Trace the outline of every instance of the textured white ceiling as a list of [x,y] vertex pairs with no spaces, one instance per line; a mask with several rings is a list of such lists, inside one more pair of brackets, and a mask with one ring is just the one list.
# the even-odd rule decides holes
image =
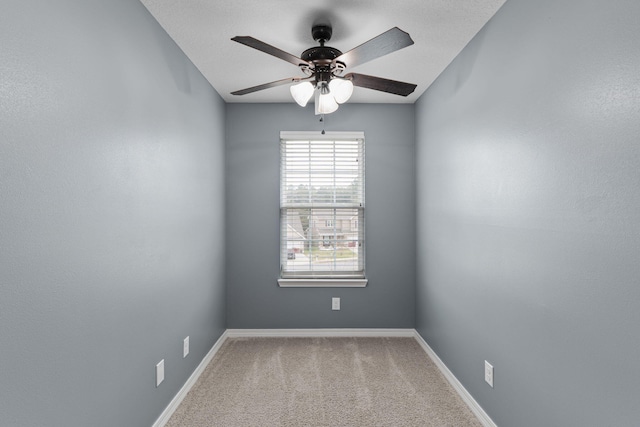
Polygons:
[[311,35],[311,26],[318,21],[329,22],[333,28],[333,38],[326,44],[345,52],[395,26],[410,34],[415,44],[347,71],[377,76],[417,84],[417,90],[407,98],[363,88],[356,88],[350,102],[373,103],[413,103],[428,87],[500,7],[506,0],[318,0],[313,2],[288,0],[140,0],[227,102],[292,102],[287,85],[240,96],[230,95],[233,91],[289,77],[303,77],[302,72],[294,65],[230,40],[233,36],[251,36],[297,56],[310,47],[317,45]]

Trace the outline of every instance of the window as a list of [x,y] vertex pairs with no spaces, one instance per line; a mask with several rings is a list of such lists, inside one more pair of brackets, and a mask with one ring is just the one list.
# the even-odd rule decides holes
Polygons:
[[323,135],[317,132],[281,132],[280,221],[280,286],[365,286],[364,219],[364,132],[327,132]]

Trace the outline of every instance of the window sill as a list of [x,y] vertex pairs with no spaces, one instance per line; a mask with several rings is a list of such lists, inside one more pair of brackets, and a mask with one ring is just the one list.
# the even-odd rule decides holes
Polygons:
[[366,287],[368,280],[366,279],[278,279],[278,283],[279,287],[339,287],[343,288],[348,287]]

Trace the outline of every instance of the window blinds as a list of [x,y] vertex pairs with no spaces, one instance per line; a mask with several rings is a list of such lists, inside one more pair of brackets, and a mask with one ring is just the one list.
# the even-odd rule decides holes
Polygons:
[[280,220],[280,240],[281,278],[364,278],[364,182],[364,134],[360,132],[339,133],[327,132],[324,136],[317,133],[301,133],[281,132]]

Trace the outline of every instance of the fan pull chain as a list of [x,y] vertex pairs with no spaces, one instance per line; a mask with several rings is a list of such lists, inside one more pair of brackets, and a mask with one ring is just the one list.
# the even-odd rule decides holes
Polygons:
[[324,121],[324,114],[322,114],[319,120],[322,124],[323,122],[323,129],[321,130],[321,134],[323,135],[325,134],[324,123],[325,119]]

